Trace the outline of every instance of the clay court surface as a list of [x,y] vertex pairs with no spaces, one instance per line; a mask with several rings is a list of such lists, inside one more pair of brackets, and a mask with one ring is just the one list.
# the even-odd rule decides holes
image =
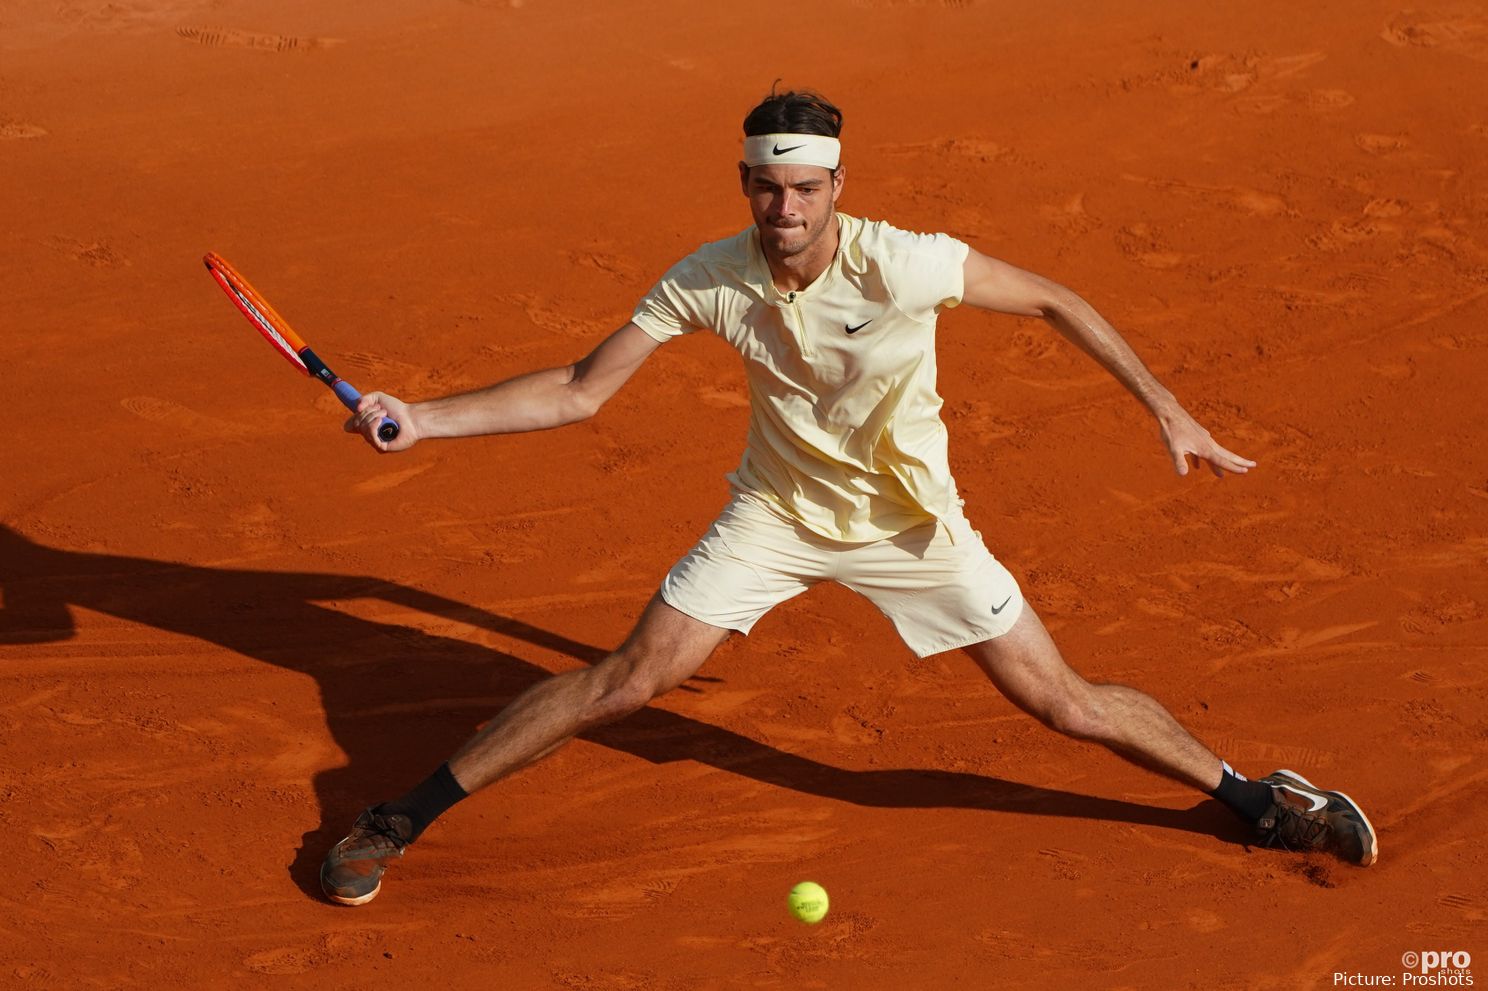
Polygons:
[[[1463,950],[1487,978],[1488,588],[1488,183],[1488,6],[1469,4],[1029,4],[885,0],[800,4],[216,0],[11,0],[0,7],[0,371],[6,439],[0,478],[0,985],[13,987],[683,989],[1332,987],[1334,971],[1399,975],[1404,951]],[[941,390],[966,511],[1086,676],[1143,686],[1243,773],[1290,767],[1358,799],[1381,831],[1376,867],[1256,849],[1217,803],[1048,732],[1011,708],[959,653],[915,661],[868,602],[830,586],[793,601],[723,648],[687,688],[456,808],[422,839],[367,908],[337,909],[318,898],[317,866],[363,805],[403,792],[527,684],[603,656],[723,504],[749,415],[738,356],[710,334],[668,343],[596,420],[555,432],[431,444],[383,458],[341,433],[337,402],[262,345],[199,262],[212,249],[237,264],[340,372],[361,387],[424,399],[581,358],[675,259],[750,222],[735,176],[741,118],[776,78],[821,89],[845,109],[846,212],[951,235],[1074,287],[1097,305],[1221,442],[1261,463],[1247,478],[1174,477],[1150,419],[1111,379],[1044,324],[956,309],[940,321]],[[826,885],[834,908],[816,928],[787,917],[784,894],[803,878]]]

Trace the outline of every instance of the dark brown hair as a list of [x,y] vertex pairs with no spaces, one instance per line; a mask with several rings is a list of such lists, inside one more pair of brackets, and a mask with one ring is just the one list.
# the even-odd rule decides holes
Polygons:
[[745,117],[743,124],[744,135],[749,136],[777,133],[810,134],[838,138],[842,130],[843,115],[837,107],[820,94],[807,90],[777,93],[772,86],[772,92]]

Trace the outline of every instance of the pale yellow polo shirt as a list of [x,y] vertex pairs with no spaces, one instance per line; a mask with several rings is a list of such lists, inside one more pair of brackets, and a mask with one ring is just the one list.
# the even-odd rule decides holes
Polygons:
[[936,390],[935,328],[938,311],[961,302],[967,245],[949,236],[910,233],[883,223],[839,215],[840,245],[833,262],[808,288],[784,294],[774,288],[755,228],[702,247],[670,269],[639,303],[631,321],[659,342],[706,327],[732,344],[744,358],[752,411],[746,449],[740,466],[727,478],[736,489],[756,494],[821,536],[843,541],[873,541],[950,514],[958,504],[948,462],[947,432],[938,414],[943,402]]

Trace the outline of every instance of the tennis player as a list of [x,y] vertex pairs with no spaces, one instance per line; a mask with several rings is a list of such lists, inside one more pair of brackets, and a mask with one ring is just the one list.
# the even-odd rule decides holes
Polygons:
[[[981,253],[944,234],[918,234],[836,212],[844,187],[840,110],[816,93],[787,92],[771,94],[746,116],[739,176],[754,224],[733,237],[705,245],[675,265],[641,300],[630,321],[575,364],[526,374],[475,392],[410,404],[381,392],[368,393],[346,427],[380,451],[402,451],[423,440],[541,430],[590,419],[658,347],[696,330],[711,330],[735,347],[744,361],[752,410],[746,450],[730,481],[733,495],[705,536],[671,569],[624,643],[599,664],[550,677],[519,696],[427,779],[400,798],[367,808],[324,860],[321,883],[329,899],[356,906],[377,896],[384,872],[435,819],[458,801],[551,753],[584,730],[624,717],[690,678],[731,631],[746,633],[771,608],[822,581],[836,581],[865,596],[889,618],[915,655],[963,649],[1012,703],[1060,734],[1101,744],[1132,762],[1214,796],[1256,827],[1262,844],[1305,850],[1325,848],[1358,865],[1377,858],[1375,830],[1353,800],[1286,770],[1247,780],[1192,736],[1153,698],[1129,686],[1089,683],[1067,664],[1014,579],[966,519],[949,467],[936,378],[935,330],[939,313],[958,304],[1044,320],[1103,366],[1152,414],[1178,476],[1203,463],[1217,475],[1244,474],[1257,464],[1221,446],[1155,378],[1114,328],[1074,291]],[[389,445],[375,435],[383,415],[401,423],[403,433]]]

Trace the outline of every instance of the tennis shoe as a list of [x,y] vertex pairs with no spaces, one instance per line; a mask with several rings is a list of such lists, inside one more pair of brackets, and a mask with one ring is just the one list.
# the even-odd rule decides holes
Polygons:
[[320,878],[323,891],[332,902],[357,907],[370,901],[379,893],[382,876],[390,863],[402,857],[413,833],[413,825],[408,816],[381,814],[376,807],[370,807],[359,815],[350,833],[328,851],[321,869]]
[[1360,807],[1343,792],[1320,790],[1300,774],[1289,770],[1279,770],[1259,780],[1272,788],[1273,804],[1256,824],[1264,845],[1299,851],[1330,850],[1346,861],[1363,866],[1371,865],[1378,857],[1377,838],[1373,827]]

